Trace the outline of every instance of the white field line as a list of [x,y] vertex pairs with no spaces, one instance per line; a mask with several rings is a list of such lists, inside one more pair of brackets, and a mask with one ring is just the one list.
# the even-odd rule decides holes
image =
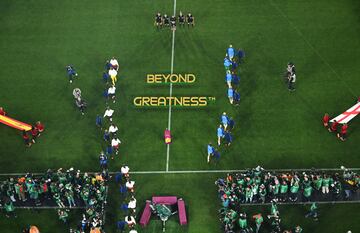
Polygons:
[[[66,207],[64,208],[56,206],[23,206],[17,207],[15,206],[16,209],[62,209],[86,209],[86,207]],[[345,204],[356,203],[354,204],[360,203],[360,200],[353,200],[349,201],[317,201],[317,204]],[[313,202],[293,202],[295,203],[290,202],[282,203],[283,202],[278,202],[277,205],[309,205]],[[271,205],[271,203],[242,203],[241,206],[266,206]]]
[[[175,43],[175,30],[172,30],[172,42],[171,61],[171,66],[170,73],[173,74],[174,64]],[[169,171],[169,164],[170,148],[170,144],[167,144],[167,152],[166,167],[166,171]],[[168,120],[168,130],[171,130],[171,119],[172,107],[173,106],[169,105]],[[174,0],[173,16],[174,15],[176,15],[176,0]],[[170,83],[169,94],[170,99],[172,96],[172,83]]]
[[19,207],[15,206],[14,205],[15,209],[86,209],[86,207],[66,207],[50,206],[21,206]]
[[107,203],[108,195],[108,190],[109,192],[108,186],[106,186],[105,195],[105,200],[102,204],[102,208],[104,212],[103,215],[103,225],[105,225],[106,221],[106,211],[105,211]]
[[[193,174],[206,173],[204,174],[213,173],[225,173],[244,172],[248,170],[244,169],[237,169],[239,170],[233,169],[235,170],[178,170],[170,171],[172,170],[166,171],[162,170],[142,171],[130,171],[131,174]],[[314,170],[321,171],[337,171],[341,172],[342,170],[339,168],[314,168],[316,169],[309,168],[293,169],[289,168],[287,169],[265,169],[265,171],[272,171],[276,172],[287,171],[310,171]],[[0,173],[0,176],[23,176],[27,173]],[[348,170],[355,171],[360,171],[360,168],[347,168]],[[45,172],[41,173],[31,173],[31,174],[36,176],[45,174]],[[85,172],[89,174],[95,174],[100,172],[95,172],[91,171],[89,172]],[[119,172],[109,172],[110,175],[114,175],[118,173]],[[84,173],[83,171],[82,174]]]
[[[356,203],[360,203],[360,200],[352,200],[350,201],[316,201],[317,204],[343,204]],[[275,203],[278,205],[309,205],[313,203],[314,202],[286,202],[284,203],[280,202]],[[240,206],[265,206],[270,205],[273,203],[241,203]]]
[[[248,170],[181,170],[173,171],[169,170],[171,171],[134,171],[129,173],[134,174],[196,174],[203,173],[207,174],[212,173],[225,173],[244,172]],[[306,169],[264,169],[267,171],[273,171],[277,172],[286,171],[311,171],[314,169],[310,169],[308,168]],[[342,171],[341,169],[337,168],[322,168],[320,169],[316,169],[314,170],[320,171]],[[346,168],[353,171],[360,170],[360,168]]]

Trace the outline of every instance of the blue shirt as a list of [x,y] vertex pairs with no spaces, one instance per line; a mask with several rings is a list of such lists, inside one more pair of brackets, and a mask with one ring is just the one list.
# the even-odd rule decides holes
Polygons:
[[233,142],[232,141],[232,135],[228,132],[226,132],[225,135],[225,140],[229,143]]
[[96,118],[96,125],[101,126],[102,124],[102,117],[98,115]]
[[239,60],[240,59],[242,58],[245,57],[245,52],[241,50],[239,50],[238,53]]
[[234,100],[236,101],[240,101],[240,94],[239,93],[235,91],[233,95]]
[[227,53],[230,58],[233,57],[234,57],[235,53],[235,52],[234,48],[230,47],[227,49]]
[[108,73],[104,72],[103,75],[103,80],[106,82],[110,77]]
[[113,149],[111,145],[110,144],[107,148],[106,153],[109,155],[113,153]]
[[229,59],[228,58],[224,58],[224,66],[226,67],[230,67],[231,63]]
[[220,127],[218,127],[217,130],[217,136],[219,137],[223,137],[224,136],[224,132],[222,128]]
[[110,141],[110,134],[105,132],[103,138],[105,141]]
[[227,91],[228,95],[229,99],[231,97],[233,97],[233,89],[232,88],[228,88],[228,93]]
[[238,85],[240,81],[240,77],[238,75],[234,74],[233,73],[232,78],[234,85]]
[[76,73],[75,69],[71,66],[70,65],[66,67],[66,68],[68,75],[75,75]]
[[228,117],[226,115],[222,115],[221,118],[221,120],[222,124],[226,124],[227,126],[229,119],[228,121]]
[[212,154],[213,152],[213,147],[210,145],[208,145],[207,148],[208,154]]
[[231,130],[233,128],[235,124],[234,120],[230,119],[229,122],[229,126]]
[[231,82],[232,80],[232,76],[229,72],[226,76],[226,82]]

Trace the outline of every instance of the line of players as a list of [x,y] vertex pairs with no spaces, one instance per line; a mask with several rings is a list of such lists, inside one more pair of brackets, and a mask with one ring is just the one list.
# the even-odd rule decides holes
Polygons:
[[[223,144],[228,147],[230,146],[233,140],[233,138],[231,132],[234,128],[235,124],[234,119],[230,117],[224,112],[220,117],[220,122],[221,122],[218,128],[217,129],[217,144],[219,149],[222,141],[223,141]],[[209,163],[212,156],[215,160],[217,163],[220,159],[220,154],[219,150],[214,147],[211,142],[207,145],[207,162]]]
[[187,24],[189,28],[190,26],[194,27],[195,25],[195,20],[194,16],[190,13],[189,13],[185,16],[180,10],[178,17],[174,16],[176,15],[171,16],[171,17],[166,14],[165,13],[162,17],[161,13],[158,12],[155,17],[155,20],[154,25],[158,28],[166,27],[170,27],[173,30],[175,30],[177,21],[178,21],[179,25],[184,27],[186,23]]
[[238,87],[240,81],[240,77],[237,73],[237,68],[246,54],[240,48],[238,51],[234,49],[232,45],[229,45],[229,46],[226,51],[226,54],[224,60],[224,66],[226,74],[225,77],[225,81],[228,87],[227,92],[227,96],[231,105],[238,105],[240,101],[240,96],[239,92],[235,89]]

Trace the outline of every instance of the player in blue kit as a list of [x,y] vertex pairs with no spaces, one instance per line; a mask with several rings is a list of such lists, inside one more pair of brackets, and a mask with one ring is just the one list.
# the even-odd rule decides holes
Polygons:
[[226,77],[225,77],[227,85],[228,85],[228,88],[231,88],[232,86],[231,82],[232,84],[232,76],[230,72],[231,71],[227,71]]
[[215,149],[214,148],[210,142],[207,146],[207,155],[208,153],[207,160],[208,164],[210,161],[210,156],[212,156],[214,152]]
[[235,91],[233,93],[233,100],[235,105],[238,105],[240,101],[240,96],[239,92]]
[[220,124],[218,128],[217,129],[218,144],[219,147],[221,144],[221,140],[224,136],[224,130],[221,124]]
[[224,61],[224,66],[226,71],[230,70],[231,64],[232,64],[230,60],[229,60],[227,56],[225,56]]
[[235,54],[235,50],[230,43],[228,50],[227,48],[227,54],[230,60],[232,61],[234,58]]
[[72,83],[75,76],[76,78],[78,75],[75,69],[72,65],[67,65],[66,68],[67,73],[69,78],[69,82]]
[[225,131],[226,131],[229,123],[229,119],[226,113],[227,112],[224,112],[221,117],[221,122],[223,126]]
[[228,88],[227,94],[230,104],[233,104],[234,100],[234,90],[232,88]]

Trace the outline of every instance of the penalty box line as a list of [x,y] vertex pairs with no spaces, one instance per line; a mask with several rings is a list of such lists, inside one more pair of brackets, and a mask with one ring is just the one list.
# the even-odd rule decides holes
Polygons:
[[[175,30],[172,30],[172,41],[171,60],[171,64],[170,73],[173,74],[174,64],[175,43]],[[166,172],[169,171],[169,167],[170,151],[170,144],[167,144],[166,161]],[[172,107],[173,106],[169,105],[168,120],[168,130],[171,130],[171,121]],[[169,92],[169,96],[171,99],[172,95],[172,83],[170,83]],[[176,0],[174,0],[173,16],[174,15],[176,15]]]

